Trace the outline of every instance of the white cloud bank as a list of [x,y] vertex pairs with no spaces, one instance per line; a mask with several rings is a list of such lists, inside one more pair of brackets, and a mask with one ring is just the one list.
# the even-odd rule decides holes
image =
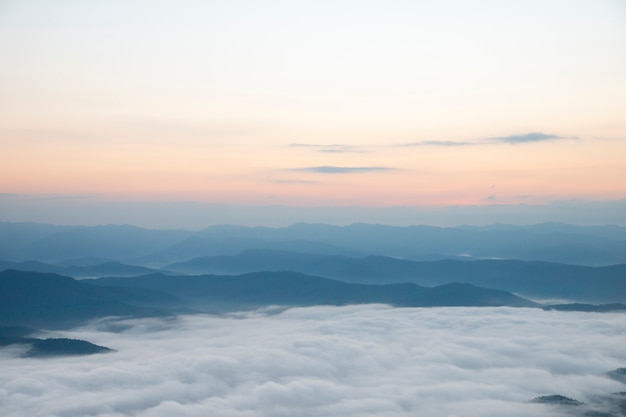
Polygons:
[[623,314],[598,314],[503,308],[414,308],[398,309],[377,305],[364,306],[295,308],[277,314],[247,313],[228,317],[186,316],[171,320],[131,320],[118,323],[125,329],[118,333],[106,332],[103,324],[54,335],[81,338],[116,349],[117,353],[79,357],[36,359],[15,358],[16,349],[0,349],[0,414],[6,417],[27,416],[117,416],[214,416],[227,417],[358,416],[499,417],[566,416],[569,411],[527,401],[539,395],[559,394],[590,402],[594,396],[625,390],[623,385],[600,375],[609,370],[626,366],[626,321]]

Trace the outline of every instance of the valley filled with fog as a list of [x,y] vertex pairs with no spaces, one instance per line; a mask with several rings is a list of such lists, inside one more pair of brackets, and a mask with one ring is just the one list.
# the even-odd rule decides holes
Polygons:
[[[175,317],[132,319],[102,319],[72,330],[44,332],[44,336],[83,339],[117,350],[113,353],[45,359],[19,357],[21,348],[12,346],[0,349],[0,406],[4,417],[143,416],[266,416],[456,416],[473,417],[534,416],[551,417],[576,415],[619,416],[614,394],[625,390],[626,386],[604,374],[626,365],[626,323],[623,313],[562,312],[528,308],[490,307],[394,308],[384,305],[337,306],[275,308],[222,315],[184,315]],[[585,403],[575,406],[531,403],[534,397],[559,394]]]

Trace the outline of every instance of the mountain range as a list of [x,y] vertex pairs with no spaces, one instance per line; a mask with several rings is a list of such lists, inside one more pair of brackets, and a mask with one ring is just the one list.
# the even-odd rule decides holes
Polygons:
[[597,267],[514,260],[481,260],[469,261],[447,260],[419,262],[380,256],[369,256],[362,258],[297,253],[284,251],[248,250],[234,256],[201,257],[165,266],[165,270],[189,274],[239,274],[257,271],[294,271],[351,282],[377,284],[411,282],[427,286],[439,285],[452,282],[469,283],[474,285],[514,292],[524,296],[548,299],[557,298],[587,302],[626,302],[626,264]]
[[[453,228],[422,226],[399,227],[365,224],[342,226],[299,224],[283,228],[213,226],[197,232],[178,230],[151,230],[123,225],[93,226],[60,226],[41,224],[0,222],[0,313],[0,325],[18,325],[48,328],[72,326],[91,319],[109,316],[127,316],[138,317],[199,312],[211,313],[270,306],[340,305],[366,303],[384,303],[401,307],[466,306],[488,306],[543,307],[563,310],[610,311],[623,309],[626,302],[626,228],[613,226],[582,227],[553,223],[530,226],[495,225],[480,227],[461,226]],[[551,305],[541,305],[529,300],[551,300]]]
[[262,272],[233,276],[204,275],[200,276],[169,276],[158,274],[129,278],[103,278],[91,280],[79,280],[54,274],[9,270],[0,273],[0,325],[45,328],[70,327],[92,319],[110,316],[130,316],[135,317],[158,316],[184,312],[214,313],[276,305],[285,306],[338,305],[373,303],[385,303],[400,307],[469,306],[494,306],[535,307],[539,305],[507,292],[456,283],[433,287],[423,287],[412,283],[379,285],[354,284],[292,272]]

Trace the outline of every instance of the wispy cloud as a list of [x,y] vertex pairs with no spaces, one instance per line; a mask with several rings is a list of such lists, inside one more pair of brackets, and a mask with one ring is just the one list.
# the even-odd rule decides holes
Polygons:
[[577,140],[579,137],[572,137],[549,134],[538,132],[533,132],[525,134],[491,138],[481,139],[473,141],[443,141],[433,140],[412,142],[395,145],[397,147],[417,147],[421,146],[442,147],[458,147],[483,145],[502,144],[518,144],[544,142],[568,139]]
[[536,132],[519,135],[513,135],[488,139],[487,142],[517,144],[543,142],[559,140],[568,139],[579,139],[576,137],[569,137],[561,136],[553,134],[549,134]]
[[20,196],[18,194],[10,193],[0,193],[0,198],[12,198]]
[[391,171],[395,168],[378,166],[360,167],[351,167],[329,166],[316,166],[312,167],[299,168],[293,169],[293,171],[310,172],[328,174],[336,174],[359,173],[370,172],[387,171]]

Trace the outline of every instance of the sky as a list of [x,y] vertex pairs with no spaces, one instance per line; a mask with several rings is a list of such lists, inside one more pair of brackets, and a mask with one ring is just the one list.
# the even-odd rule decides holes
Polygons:
[[625,365],[626,322],[622,313],[580,313],[508,308],[395,308],[379,305],[339,307],[320,306],[279,311],[238,313],[231,316],[181,316],[174,319],[148,319],[101,322],[69,331],[43,333],[41,337],[71,337],[114,348],[118,352],[79,357],[19,358],[25,348],[1,347],[0,406],[3,416],[116,417],[207,416],[240,417],[329,416],[353,417],[376,416],[402,417],[420,415],[434,417],[572,417],[572,410],[528,402],[538,396],[558,394],[587,403],[574,409],[581,414],[591,410],[611,412],[605,397],[624,390],[624,384],[607,378],[604,374]]
[[626,224],[626,132],[626,3],[620,0],[438,1],[298,1],[158,1],[136,0],[85,1],[0,0],[0,220],[82,224],[129,223],[143,226],[200,228],[219,223],[282,225],[298,221],[350,223],[352,219],[392,224],[530,223],[559,220],[559,208],[567,205],[563,220],[579,224]]

